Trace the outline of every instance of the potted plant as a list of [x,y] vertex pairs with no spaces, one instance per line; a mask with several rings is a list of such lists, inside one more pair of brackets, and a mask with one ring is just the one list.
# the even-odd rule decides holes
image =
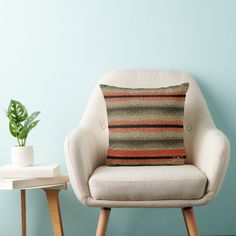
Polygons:
[[33,147],[34,146],[26,146],[26,143],[29,132],[38,124],[39,120],[35,120],[38,116],[40,113],[39,111],[33,112],[29,117],[27,110],[23,104],[18,101],[14,100],[11,100],[7,112],[6,110],[6,114],[9,119],[9,130],[12,136],[16,138],[18,143],[18,145],[12,146],[11,151],[11,158],[12,164],[22,166],[32,166],[34,158]]

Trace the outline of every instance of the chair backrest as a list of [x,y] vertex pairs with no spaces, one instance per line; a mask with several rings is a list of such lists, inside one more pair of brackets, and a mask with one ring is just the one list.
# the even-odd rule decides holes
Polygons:
[[107,117],[105,103],[102,93],[99,87],[99,84],[104,84],[122,87],[135,88],[152,88],[165,87],[180,84],[184,82],[189,82],[190,86],[186,98],[184,116],[184,137],[185,147],[188,158],[188,162],[192,164],[192,157],[193,151],[192,142],[194,142],[194,137],[198,135],[198,130],[201,129],[214,128],[215,126],[203,96],[196,82],[189,73],[178,71],[147,70],[122,70],[120,71],[115,71],[104,76],[104,77],[97,85],[90,99],[83,117],[82,118],[80,125],[89,127],[95,138],[99,162],[99,166],[105,163],[106,152],[108,147],[108,132]]

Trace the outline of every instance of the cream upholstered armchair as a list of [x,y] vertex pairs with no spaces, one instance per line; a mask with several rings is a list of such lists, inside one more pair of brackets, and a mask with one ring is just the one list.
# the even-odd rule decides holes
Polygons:
[[123,71],[115,71],[105,76],[100,83],[117,86],[134,88],[139,87],[145,88],[156,87],[164,87],[179,84],[185,82],[189,82],[190,86],[187,95],[185,104],[184,125],[184,140],[187,157],[187,164],[178,166],[137,166],[115,167],[105,166],[106,154],[108,147],[108,132],[107,117],[105,103],[102,93],[97,85],[88,105],[80,125],[71,132],[67,137],[65,143],[65,150],[66,162],[71,183],[75,193],[80,202],[90,207],[100,207],[101,211],[96,236],[104,236],[111,208],[182,208],[184,218],[188,235],[193,236],[199,235],[196,222],[194,218],[193,206],[206,204],[213,200],[219,191],[221,187],[226,171],[228,165],[230,148],[228,139],[221,131],[216,128],[208,109],[203,96],[195,80],[187,73],[176,71],[142,70],[125,70]]

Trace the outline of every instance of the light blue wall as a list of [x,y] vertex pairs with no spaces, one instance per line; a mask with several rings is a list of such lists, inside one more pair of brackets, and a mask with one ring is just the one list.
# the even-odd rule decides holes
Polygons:
[[[16,141],[9,135],[4,110],[11,98],[19,99],[32,111],[39,109],[42,113],[40,124],[32,133],[28,141],[35,146],[36,163],[49,163],[60,162],[64,171],[66,170],[63,152],[64,137],[78,123],[94,86],[104,72],[119,68],[157,68],[186,70],[195,76],[202,89],[217,126],[227,134],[232,144],[232,153],[230,167],[221,192],[217,199],[208,206],[199,207],[196,211],[201,235],[236,235],[236,166],[235,155],[236,127],[235,123],[236,117],[235,95],[236,85],[236,1],[230,0],[184,0],[121,0],[117,1],[107,0],[94,1],[70,0],[13,1],[1,0],[0,5],[0,146],[1,153],[0,164],[9,163],[10,146]],[[172,235],[185,235],[185,230],[180,210],[175,209],[114,209],[109,224],[108,235],[115,236],[133,235],[137,236]],[[94,235],[99,210],[84,207],[76,199],[70,186],[67,191],[61,193],[62,214],[66,236],[86,235]],[[28,191],[28,236],[43,236],[52,235],[44,193],[37,191]],[[20,236],[19,205],[19,192],[0,192],[0,236]]]

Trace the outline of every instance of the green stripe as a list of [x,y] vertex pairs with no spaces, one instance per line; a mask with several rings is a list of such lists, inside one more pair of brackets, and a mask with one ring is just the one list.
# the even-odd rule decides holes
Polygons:
[[109,132],[109,139],[112,140],[147,140],[157,140],[155,139],[161,140],[166,139],[164,140],[173,139],[183,139],[184,135],[181,131],[181,133],[173,132],[156,132],[157,131],[153,132],[114,132]]
[[171,140],[118,140],[120,141],[114,140],[110,140],[109,143],[110,148],[116,150],[148,150],[167,149],[172,149],[184,148],[184,145],[183,140],[177,140],[173,139]]
[[185,157],[180,160],[176,160],[173,158],[172,160],[163,162],[164,161],[160,162],[157,161],[155,162],[150,161],[145,163],[140,160],[140,162],[133,163],[131,162],[127,163],[123,162],[121,163],[116,163],[108,164],[108,163],[107,161],[107,165],[112,166],[151,166],[172,165],[177,165],[184,164]]
[[135,107],[143,107],[141,106],[150,107],[173,107],[184,108],[184,102],[182,101],[172,101],[168,100],[154,101],[150,101],[144,100],[146,101],[140,100],[134,100],[130,101],[125,101],[107,102],[106,105],[108,109],[111,108],[118,108]]
[[[177,115],[183,115],[183,109],[181,108],[172,108],[164,107],[160,108],[160,106],[158,109],[154,107],[150,108],[140,107],[136,107],[138,108],[126,108],[118,109],[120,108],[114,109],[107,109],[107,112],[109,119],[112,119],[117,116],[125,117],[126,116],[146,116],[147,118],[151,115],[161,116],[163,115],[175,117]],[[157,120],[157,117],[156,118]]]
[[188,83],[184,83],[179,85],[166,87],[158,88],[122,88],[113,86],[105,85],[100,85],[101,90],[102,88],[103,93],[109,92],[124,92],[128,93],[145,92],[175,92],[182,91],[185,90],[186,92],[189,86]]

